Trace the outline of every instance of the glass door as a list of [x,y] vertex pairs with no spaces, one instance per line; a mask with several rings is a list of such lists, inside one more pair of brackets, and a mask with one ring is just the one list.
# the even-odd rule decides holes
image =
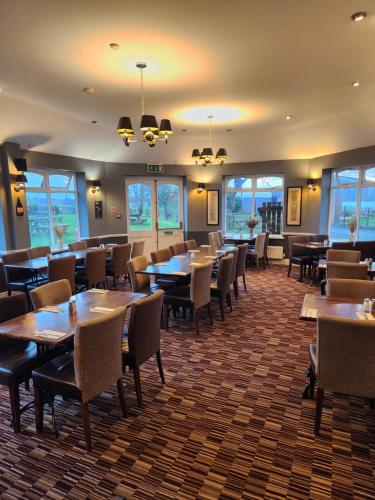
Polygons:
[[181,179],[170,179],[162,180],[156,179],[155,183],[157,210],[157,248],[165,248],[172,244],[184,241],[183,222],[183,188]]

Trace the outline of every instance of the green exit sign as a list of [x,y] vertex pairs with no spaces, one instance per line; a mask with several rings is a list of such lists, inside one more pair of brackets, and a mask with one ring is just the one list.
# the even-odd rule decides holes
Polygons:
[[148,170],[147,168],[148,173],[153,173],[153,174],[157,173],[159,174],[164,173],[164,165],[150,164],[148,164]]

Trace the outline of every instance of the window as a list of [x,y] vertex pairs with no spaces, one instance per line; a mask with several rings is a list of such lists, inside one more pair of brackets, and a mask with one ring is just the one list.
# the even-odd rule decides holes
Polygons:
[[55,171],[53,172],[38,170],[29,170],[27,174],[26,198],[27,204],[31,245],[36,246],[49,245],[53,248],[58,248],[59,244],[56,232],[62,233],[63,246],[76,240],[79,234],[79,227],[77,201],[76,181],[75,174]]
[[229,177],[225,179],[225,230],[227,234],[235,236],[248,234],[249,230],[246,224],[247,221],[254,218],[259,222],[253,231],[257,234],[267,230],[273,234],[282,234],[284,187],[284,180],[282,176],[274,175],[260,176],[253,176]]
[[349,229],[348,225],[353,222],[356,228],[355,235],[355,239],[366,240],[375,239],[375,167],[355,167],[357,168],[336,169],[332,171],[331,187],[330,210],[329,233],[330,239],[337,241],[345,241],[349,239]]

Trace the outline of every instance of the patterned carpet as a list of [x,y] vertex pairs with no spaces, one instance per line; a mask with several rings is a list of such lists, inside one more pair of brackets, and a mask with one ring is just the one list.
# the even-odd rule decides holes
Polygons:
[[[170,499],[311,498],[375,498],[375,414],[364,400],[327,394],[323,412],[321,438],[315,439],[313,432],[314,402],[300,399],[307,359],[306,345],[314,338],[315,324],[297,320],[304,294],[314,289],[286,276],[286,267],[270,266],[265,272],[247,271],[248,294],[243,293],[224,323],[220,321],[217,306],[213,328],[202,316],[201,336],[197,337],[190,322],[180,319],[172,324],[169,332],[162,332],[162,354],[167,383],[163,388],[158,377],[156,361],[152,360],[141,369],[145,406],[138,410],[131,374],[125,376],[127,400],[131,410],[128,419],[122,418],[115,389],[109,390],[90,405],[94,447],[92,453],[85,453],[79,407],[76,403],[57,400],[56,410],[60,436],[55,438],[51,429],[51,417],[47,407],[43,436],[35,434],[33,410],[23,414],[23,432],[15,437],[9,426],[10,412],[6,388],[0,387],[0,498],[102,499],[107,498]],[[31,394],[23,391],[23,401],[31,400]]]

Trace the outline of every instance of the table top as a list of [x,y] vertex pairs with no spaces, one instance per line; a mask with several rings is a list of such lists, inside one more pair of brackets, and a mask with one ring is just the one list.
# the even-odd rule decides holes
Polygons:
[[237,248],[236,246],[230,245],[226,245],[214,247],[208,245],[206,246],[201,246],[194,251],[189,251],[173,257],[167,261],[153,265],[154,264],[148,266],[143,270],[137,273],[142,274],[164,276],[170,276],[187,275],[191,274],[194,264],[200,264],[205,263],[210,260],[213,261],[217,260],[227,252]]
[[[0,324],[0,338],[9,338],[14,340],[33,341],[39,344],[54,345],[64,342],[74,337],[74,335],[77,323],[87,320],[96,318],[101,314],[105,314],[107,311],[99,312],[90,310],[95,307],[101,307],[113,309],[123,306],[128,307],[137,299],[145,297],[145,294],[128,292],[114,291],[107,291],[104,293],[98,293],[90,290],[74,296],[77,304],[77,313],[73,314],[69,314],[69,302],[57,305],[61,309],[59,312],[39,311],[34,311],[7,321]],[[66,332],[66,335],[54,339],[41,336],[42,335],[37,333],[46,329],[61,332]]]
[[334,298],[323,296],[319,296],[312,294],[306,294],[303,303],[300,314],[300,320],[315,321],[319,315],[323,314],[358,320],[359,318],[356,312],[364,312],[363,301],[355,300],[347,298]]
[[293,246],[297,246],[303,248],[304,248],[310,251],[320,253],[324,252],[331,248],[331,244],[325,244],[321,242],[307,242],[305,243],[293,243]]

